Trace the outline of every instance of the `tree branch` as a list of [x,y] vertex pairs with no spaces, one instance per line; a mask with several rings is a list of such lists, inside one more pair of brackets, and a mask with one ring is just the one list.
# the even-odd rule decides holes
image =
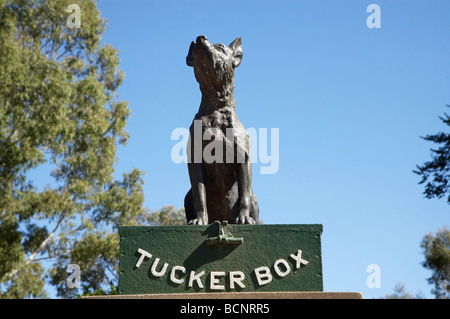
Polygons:
[[[62,214],[59,219],[57,224],[50,234],[47,237],[40,245],[33,254],[30,255],[23,266],[22,267],[27,265],[32,262],[39,253],[43,250],[44,250],[47,245],[54,235],[64,219],[64,214]],[[6,275],[7,278],[11,278],[15,276],[21,267],[17,267],[19,268],[14,269]]]

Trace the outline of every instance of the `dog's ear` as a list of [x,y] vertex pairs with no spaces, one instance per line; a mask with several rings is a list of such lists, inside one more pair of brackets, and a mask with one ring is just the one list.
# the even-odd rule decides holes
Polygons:
[[193,67],[193,51],[195,44],[195,42],[191,42],[190,47],[188,53],[186,57],[186,64],[191,67]]
[[229,46],[233,53],[233,65],[234,67],[238,67],[240,64],[242,60],[243,54],[241,40],[241,38],[239,37],[235,39]]

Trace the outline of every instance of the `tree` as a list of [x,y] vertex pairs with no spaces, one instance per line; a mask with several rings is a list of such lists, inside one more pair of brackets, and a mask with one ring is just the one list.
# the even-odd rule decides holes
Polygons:
[[418,293],[414,296],[408,292],[406,290],[404,285],[400,282],[398,282],[395,286],[393,290],[394,290],[394,294],[388,294],[383,297],[379,298],[382,299],[424,299],[423,295],[420,293]]
[[[186,225],[186,220],[184,208],[176,210],[174,206],[163,206],[161,209],[149,214],[140,216],[138,221],[140,225],[158,226],[177,225]],[[118,294],[118,280],[110,281],[109,291],[102,288],[99,288],[93,291],[86,286],[83,286],[82,292],[79,296],[114,294]],[[118,278],[118,260],[116,260],[114,266],[110,272],[114,274],[115,278]],[[101,272],[101,268],[106,266],[98,263],[91,266],[99,266],[98,268],[91,272],[95,275],[100,270]],[[118,246],[112,251],[118,255]],[[61,289],[67,290],[66,285],[61,285]],[[86,269],[87,265],[83,265],[82,269]],[[91,260],[95,258],[87,258],[87,260]]]
[[[430,199],[435,197],[440,198],[447,196],[447,201],[450,205],[450,187],[449,183],[450,177],[450,134],[448,133],[440,132],[434,135],[428,135],[422,139],[441,145],[438,149],[431,149],[431,154],[432,160],[424,163],[422,166],[417,165],[417,170],[413,171],[415,173],[423,177],[419,183],[419,184],[423,184],[426,182],[424,194],[426,198]],[[450,126],[450,117],[444,113],[444,117],[439,117],[443,123]]]
[[[119,144],[125,145],[129,137],[125,127],[129,112],[128,104],[118,98],[117,90],[124,79],[124,74],[119,68],[118,51],[110,45],[101,45],[101,37],[106,27],[106,20],[101,17],[94,0],[0,0],[0,239],[0,296],[6,298],[45,297],[44,284],[45,279],[57,287],[59,296],[70,297],[76,294],[65,286],[68,264],[78,264],[82,270],[81,280],[85,291],[105,290],[117,279],[118,247],[117,228],[121,225],[134,225],[148,213],[143,206],[143,173],[136,169],[124,174],[121,181],[114,178],[114,165],[117,161],[116,150]],[[27,173],[45,164],[52,166],[49,184],[44,189],[29,179]],[[77,3],[80,10],[81,27],[77,28],[68,22],[67,6]],[[43,265],[44,261],[54,262],[49,271]]]
[[437,299],[446,299],[450,298],[450,233],[445,226],[444,228],[438,231],[435,235],[431,233],[426,235],[422,240],[421,245],[425,258],[423,265],[425,268],[429,269],[433,272],[431,277],[427,279],[429,284],[434,284],[434,288],[432,292]]
[[165,206],[160,209],[148,215],[142,222],[142,223],[154,226],[173,225],[186,225],[186,218],[184,208],[181,208],[177,211],[174,206]]
[[[447,196],[447,203],[450,204],[450,187],[449,183],[450,177],[450,133],[440,132],[434,135],[428,135],[422,139],[441,145],[438,149],[431,149],[431,154],[432,160],[424,163],[422,166],[417,165],[417,170],[412,172],[422,176],[422,180],[418,184],[423,184],[426,182],[424,194],[426,198],[430,199],[435,197],[440,198]],[[431,292],[438,298],[449,298],[450,285],[448,285],[450,276],[450,235],[448,230],[444,227],[443,229],[437,232],[435,237],[431,233],[426,235],[421,242],[421,246],[424,251],[425,259],[423,266],[433,271],[432,277],[428,278],[428,282],[435,285],[435,289]],[[439,117],[443,123],[450,126],[450,117],[445,112],[443,117]]]

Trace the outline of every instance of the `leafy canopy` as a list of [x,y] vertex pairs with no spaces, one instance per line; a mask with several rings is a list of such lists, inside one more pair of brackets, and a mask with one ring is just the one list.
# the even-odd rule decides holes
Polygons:
[[[431,149],[431,154],[432,160],[425,162],[422,166],[417,165],[417,170],[413,171],[422,177],[420,184],[425,184],[425,189],[424,193],[426,198],[430,199],[435,197],[440,198],[447,196],[447,203],[450,204],[450,183],[449,185],[450,177],[450,133],[440,132],[433,135],[428,135],[422,138],[436,144],[441,145],[436,149]],[[446,113],[443,117],[439,117],[443,123],[450,126],[450,118]]]
[[428,283],[434,285],[432,292],[437,299],[450,299],[450,232],[445,226],[434,234],[432,233],[427,234],[423,239],[421,243],[421,247],[425,256],[425,260],[422,265],[426,268],[432,270],[432,276],[427,279]]
[[[68,274],[66,268],[68,264],[78,264],[82,270],[82,283],[88,292],[109,286],[111,281],[117,280],[118,240],[116,233],[119,225],[134,225],[147,214],[144,204],[142,172],[136,169],[124,174],[122,180],[114,180],[117,145],[126,143],[129,136],[124,127],[130,113],[127,102],[119,99],[117,91],[125,76],[119,68],[118,51],[110,45],[101,43],[101,37],[106,28],[106,20],[101,17],[95,2],[91,0],[0,0],[0,239],[0,281],[1,297],[10,298],[45,297],[44,285],[45,279],[58,288],[58,295],[67,297],[74,296],[74,291],[67,288],[64,281]],[[45,164],[51,167],[50,184],[43,188],[30,179],[28,172]],[[70,14],[65,9],[72,3],[78,4],[80,10],[81,28],[70,28],[66,22]],[[51,264],[45,268],[43,261]]]

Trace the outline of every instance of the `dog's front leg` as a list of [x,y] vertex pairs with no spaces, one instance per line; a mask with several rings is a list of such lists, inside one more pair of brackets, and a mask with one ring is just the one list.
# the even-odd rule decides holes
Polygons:
[[249,165],[251,165],[248,160],[246,162],[238,164],[238,181],[239,203],[239,215],[236,219],[236,224],[256,224],[255,220],[250,216],[250,194],[251,196],[250,187],[250,169]]
[[204,176],[203,168],[201,163],[188,163],[188,168],[191,185],[195,218],[188,221],[188,224],[197,225],[207,225],[208,221],[206,201],[206,192],[204,182]]

